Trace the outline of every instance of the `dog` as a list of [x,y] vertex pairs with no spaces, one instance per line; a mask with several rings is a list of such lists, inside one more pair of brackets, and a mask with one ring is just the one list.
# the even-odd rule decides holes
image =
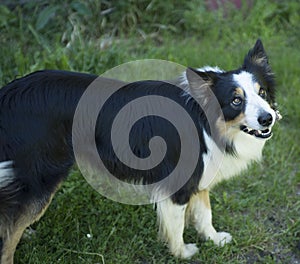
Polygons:
[[[199,234],[221,246],[231,241],[231,234],[223,232],[217,232],[212,224],[212,214],[209,197],[209,190],[218,182],[236,175],[252,162],[260,159],[265,142],[272,137],[272,128],[276,120],[280,119],[275,100],[275,81],[261,40],[257,40],[254,46],[245,57],[241,67],[231,71],[224,71],[216,67],[188,68],[175,83],[183,89],[176,89],[173,84],[161,81],[143,81],[127,84],[112,105],[118,106],[129,96],[139,96],[139,87],[174,98],[180,104],[188,109],[196,123],[200,145],[197,167],[185,184],[173,194],[156,204],[159,226],[159,232],[168,245],[171,253],[176,257],[189,258],[199,251],[195,244],[185,244],[183,237],[184,227],[191,222]],[[60,185],[67,176],[75,161],[72,138],[72,130],[73,120],[77,105],[87,88],[97,79],[97,75],[55,70],[46,70],[33,73],[11,82],[0,90],[0,241],[1,264],[13,264],[14,253],[24,230],[43,215]],[[95,137],[99,154],[105,157],[108,167],[116,172],[120,180],[153,183],[165,178],[163,171],[172,170],[174,161],[178,160],[180,148],[171,127],[161,125],[162,120],[144,121],[142,130],[132,130],[136,155],[147,156],[149,138],[155,136],[148,131],[156,131],[168,139],[172,149],[173,157],[164,159],[162,166],[156,168],[156,172],[146,173],[132,172],[128,167],[118,164],[118,160],[107,148],[105,144],[108,139],[101,132],[111,120],[111,113],[107,112],[102,119],[97,119]],[[221,109],[211,115],[211,122],[205,117],[205,106],[212,113],[209,92],[213,93]],[[216,175],[211,177],[210,172],[216,170]],[[221,163],[217,160],[221,155],[223,159]],[[213,130],[217,131],[215,136],[211,135]]]

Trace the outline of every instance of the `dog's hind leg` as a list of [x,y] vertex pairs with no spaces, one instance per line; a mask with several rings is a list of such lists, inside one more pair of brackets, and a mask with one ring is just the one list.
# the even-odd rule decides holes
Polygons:
[[5,228],[9,230],[6,234],[2,234],[2,242],[1,259],[0,263],[3,264],[13,264],[15,250],[25,229],[26,229],[27,225],[18,224],[8,228]]
[[17,246],[26,228],[35,222],[38,221],[45,212],[49,205],[52,199],[53,194],[46,198],[45,197],[41,200],[32,202],[24,208],[21,209],[22,214],[19,213],[18,216],[10,216],[9,219],[11,220],[2,223],[8,223],[6,224],[1,224],[0,229],[0,238],[2,238],[2,244],[1,257],[0,264],[13,264],[14,254]]
[[231,234],[224,232],[217,232],[212,224],[212,213],[210,204],[209,193],[207,190],[203,190],[192,196],[189,202],[187,210],[187,217],[194,225],[199,234],[204,236],[205,239],[211,239],[216,245],[221,246],[231,241]]
[[159,220],[160,234],[164,240],[168,243],[171,253],[176,256],[182,258],[189,258],[193,256],[193,255],[199,251],[195,244],[185,244],[183,239],[183,235],[185,224],[185,213],[187,205],[180,205],[175,203],[169,198],[163,201],[162,201],[157,204],[157,211]]

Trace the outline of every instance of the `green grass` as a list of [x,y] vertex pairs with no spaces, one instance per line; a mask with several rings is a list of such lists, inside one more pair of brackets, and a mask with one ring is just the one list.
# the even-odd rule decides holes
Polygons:
[[[262,163],[254,165],[239,177],[220,184],[212,192],[212,202],[215,228],[230,232],[234,238],[233,243],[219,249],[211,243],[202,241],[191,227],[185,232],[186,242],[197,242],[201,252],[191,260],[184,261],[171,257],[167,249],[157,238],[156,216],[152,206],[134,206],[119,204],[106,199],[95,192],[85,181],[78,171],[74,169],[55,197],[44,217],[32,227],[37,231],[30,239],[22,239],[16,254],[16,263],[204,263],[300,263],[300,174],[299,170],[300,144],[299,133],[300,125],[300,81],[299,24],[300,4],[296,1],[258,1],[251,10],[236,11],[228,9],[225,17],[219,12],[212,13],[206,11],[200,1],[175,1],[174,7],[167,1],[78,1],[53,1],[50,6],[41,1],[20,6],[11,1],[9,8],[0,4],[0,59],[0,84],[5,84],[16,77],[42,68],[66,69],[100,74],[122,63],[138,59],[163,59],[190,66],[217,65],[227,70],[238,67],[247,51],[253,46],[257,37],[261,37],[270,58],[270,62],[277,78],[279,108],[285,118],[275,126],[273,138],[267,142]],[[99,16],[100,9],[109,13]]]

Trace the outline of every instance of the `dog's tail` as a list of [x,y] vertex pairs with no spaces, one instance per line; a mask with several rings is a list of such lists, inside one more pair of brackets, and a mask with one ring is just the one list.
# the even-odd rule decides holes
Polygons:
[[13,161],[2,161],[4,162],[0,162],[0,221],[3,216],[5,217],[7,210],[15,201],[14,199],[18,191],[18,186],[13,165]]

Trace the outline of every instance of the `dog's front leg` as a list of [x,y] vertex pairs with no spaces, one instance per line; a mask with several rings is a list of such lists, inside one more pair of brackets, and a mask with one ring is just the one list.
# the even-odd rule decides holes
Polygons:
[[182,258],[189,258],[193,256],[193,255],[199,251],[195,244],[185,244],[183,239],[183,235],[185,223],[185,215],[187,204],[183,205],[176,204],[169,198],[163,201],[162,201],[157,204],[157,210],[160,230],[160,234],[164,240],[168,243],[170,251],[174,256]]
[[210,203],[209,194],[209,190],[205,190],[197,192],[197,194],[193,195],[189,202],[187,212],[188,218],[190,218],[196,229],[199,234],[204,236],[205,239],[211,239],[216,245],[221,246],[225,245],[225,244],[231,242],[232,238],[230,234],[225,232],[217,232],[212,224],[212,213]]

